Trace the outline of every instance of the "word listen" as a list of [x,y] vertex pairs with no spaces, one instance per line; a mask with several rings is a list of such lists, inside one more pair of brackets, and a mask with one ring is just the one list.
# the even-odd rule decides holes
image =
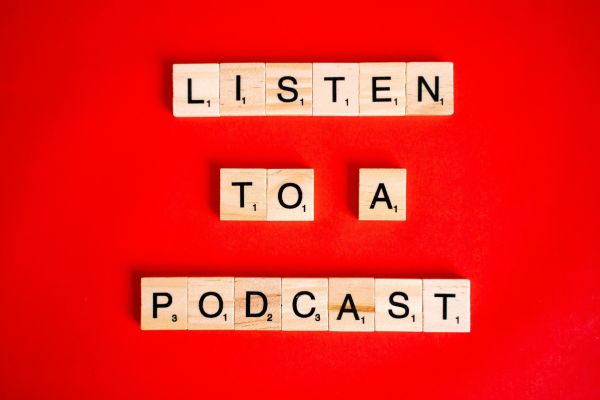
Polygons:
[[453,115],[454,109],[453,63],[448,62],[388,62],[382,63],[236,63],[210,64],[173,64],[173,114],[178,117],[307,115],[322,116],[393,116],[416,115]]
[[450,279],[443,280],[351,278],[256,278],[204,277],[200,278],[141,278],[141,329],[146,330],[271,330],[298,331],[343,331],[470,332],[470,280]]
[[[314,221],[314,169],[220,169],[220,220],[269,221]],[[391,220],[402,221],[406,220],[406,169],[359,169],[359,220]]]

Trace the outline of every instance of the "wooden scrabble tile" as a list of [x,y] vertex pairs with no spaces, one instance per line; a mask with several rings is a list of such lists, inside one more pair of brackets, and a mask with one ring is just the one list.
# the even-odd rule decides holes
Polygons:
[[402,221],[406,220],[406,169],[363,169],[359,170],[359,220],[395,220]]
[[253,220],[258,221],[267,219],[267,204],[266,200],[267,180],[267,169],[232,169],[222,168],[220,171],[220,220]]
[[329,331],[374,331],[374,313],[375,309],[374,278],[329,278]]
[[188,278],[188,329],[193,330],[234,330],[234,277],[203,277],[201,278]]
[[187,278],[141,278],[141,330],[187,330]]
[[282,330],[291,331],[328,331],[328,278],[282,278]]
[[281,330],[281,278],[235,278],[235,330]]
[[375,279],[375,331],[388,331],[419,332],[423,330],[422,323],[422,279]]
[[221,116],[265,116],[265,63],[222,63],[220,66],[220,112]]
[[267,181],[267,220],[272,221],[314,221],[314,169],[269,169]]
[[400,62],[384,62],[380,63],[360,63],[360,116],[400,116],[405,115],[406,103],[406,63]]
[[359,114],[359,63],[313,63],[313,115],[318,116],[355,116]]
[[173,114],[178,117],[198,117],[219,116],[219,64],[173,64]]
[[406,115],[452,115],[454,112],[454,102],[453,63],[449,62],[412,62],[407,64],[407,100]]
[[423,304],[424,332],[470,332],[470,281],[461,279],[429,280],[423,280]]
[[266,63],[266,115],[312,115],[312,63]]

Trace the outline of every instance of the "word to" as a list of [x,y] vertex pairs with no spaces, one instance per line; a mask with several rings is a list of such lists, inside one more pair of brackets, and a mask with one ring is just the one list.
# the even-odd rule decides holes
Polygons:
[[[220,220],[271,221],[314,221],[314,169],[228,169],[222,168],[220,172]],[[406,220],[406,169],[359,169],[359,220],[391,220],[402,221]]]
[[382,63],[263,63],[173,64],[173,114],[178,117],[255,116],[284,116],[298,115],[311,116],[393,116],[416,115],[453,115],[454,109],[453,62],[386,62]]
[[363,278],[280,278],[186,277],[180,278],[141,278],[141,329],[146,330],[271,330],[298,331],[381,331],[470,332],[470,281],[462,279],[385,279]]

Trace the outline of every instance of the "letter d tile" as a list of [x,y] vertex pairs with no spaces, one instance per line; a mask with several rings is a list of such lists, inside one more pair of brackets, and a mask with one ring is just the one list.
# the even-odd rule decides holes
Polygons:
[[235,330],[281,330],[281,278],[235,278]]

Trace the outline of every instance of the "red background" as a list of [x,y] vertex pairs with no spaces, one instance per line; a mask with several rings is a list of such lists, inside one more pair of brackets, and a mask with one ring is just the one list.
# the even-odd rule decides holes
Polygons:
[[[2,2],[0,20],[0,287],[0,398],[206,398],[210,396],[284,398],[325,396],[338,398],[366,396],[473,398],[600,398],[599,242],[598,112],[600,83],[599,8],[593,1],[514,1],[488,5],[476,2],[333,5],[298,1],[290,6],[224,2],[158,3]],[[470,278],[472,285],[472,334],[220,332],[141,332],[139,324],[139,278],[152,275],[449,277]],[[450,117],[357,118],[286,117],[175,119],[171,109],[171,65],[182,62],[272,61],[454,61],[455,65],[455,115]],[[218,171],[220,167],[314,167],[316,210],[313,223],[225,223],[218,220]],[[408,221],[404,223],[357,221],[358,167],[405,167],[408,171]]]

